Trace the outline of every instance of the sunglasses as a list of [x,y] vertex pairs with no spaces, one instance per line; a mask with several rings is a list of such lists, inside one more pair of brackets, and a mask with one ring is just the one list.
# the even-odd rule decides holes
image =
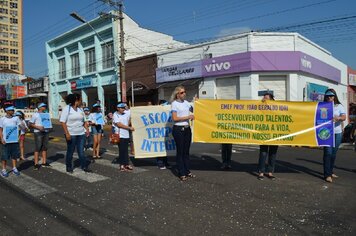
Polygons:
[[187,92],[185,91],[181,91],[183,92],[179,92],[179,94],[185,94]]

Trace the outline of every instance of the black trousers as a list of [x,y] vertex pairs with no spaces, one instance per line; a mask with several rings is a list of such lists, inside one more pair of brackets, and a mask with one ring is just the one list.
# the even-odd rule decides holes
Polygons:
[[130,138],[120,138],[120,141],[118,145],[119,151],[119,158],[118,160],[120,165],[128,165],[129,163],[128,147]]
[[190,127],[176,126],[174,124],[172,135],[173,133],[174,140],[176,144],[176,160],[178,171],[178,175],[181,176],[185,176],[189,174],[190,172],[190,166],[189,153],[191,142],[191,131]]

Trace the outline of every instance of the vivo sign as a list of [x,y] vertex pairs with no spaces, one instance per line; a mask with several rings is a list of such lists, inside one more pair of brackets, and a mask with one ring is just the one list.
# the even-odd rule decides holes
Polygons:
[[228,71],[231,67],[231,63],[227,61],[228,62],[222,62],[218,63],[214,60],[212,60],[212,63],[204,66],[206,71],[206,72],[210,73],[208,72],[223,71]]

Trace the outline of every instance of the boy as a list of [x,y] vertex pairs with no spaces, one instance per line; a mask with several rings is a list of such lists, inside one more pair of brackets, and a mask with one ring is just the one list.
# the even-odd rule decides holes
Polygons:
[[19,126],[21,122],[18,117],[14,116],[15,107],[10,104],[6,104],[4,107],[6,114],[4,117],[0,118],[0,133],[1,147],[2,151],[1,153],[2,169],[1,173],[2,177],[8,177],[9,175],[6,168],[7,161],[11,159],[13,168],[12,171],[17,177],[21,174],[16,167],[17,163],[17,159],[20,155],[19,150],[19,141],[18,143],[19,135]]

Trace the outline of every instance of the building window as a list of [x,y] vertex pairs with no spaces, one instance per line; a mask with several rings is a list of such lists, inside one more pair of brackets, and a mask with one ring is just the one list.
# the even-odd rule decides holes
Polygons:
[[10,25],[10,31],[17,32],[18,32],[18,26],[16,25]]
[[9,43],[9,41],[7,40],[0,40],[0,45],[6,45],[6,47]]
[[9,65],[7,64],[0,64],[0,69],[8,69],[9,67]]
[[18,7],[17,3],[10,2],[10,8],[18,8]]
[[15,70],[19,70],[19,66],[17,65],[10,65],[10,69]]
[[10,10],[10,15],[14,17],[18,16],[18,12],[15,10]]
[[17,55],[18,53],[18,49],[10,49],[10,54],[14,54]]
[[66,70],[65,59],[63,58],[58,60],[59,64],[59,78],[62,79],[66,78]]
[[3,14],[8,14],[8,10],[3,8],[0,8],[0,13]]
[[5,16],[0,16],[0,22],[3,23],[9,23],[9,18]]
[[18,47],[18,42],[16,41],[10,41],[10,46],[17,47]]
[[79,55],[78,53],[76,54],[71,55],[71,58],[72,76],[75,76],[80,75],[80,66],[79,59]]
[[8,48],[0,48],[0,53],[8,53],[9,52]]
[[95,53],[95,49],[93,48],[85,51],[86,63],[86,73],[88,73],[96,71],[96,64]]
[[18,59],[20,58],[11,56],[10,59],[11,62],[18,62],[19,60]]
[[8,31],[8,25],[0,24],[0,31]]
[[9,61],[9,57],[8,56],[4,56],[0,55],[0,61]]
[[103,69],[111,68],[114,67],[114,58],[113,43],[108,43],[110,44],[106,44],[102,45],[103,59]]
[[3,6],[8,6],[8,1],[2,0],[0,0],[0,5]]
[[18,19],[12,18],[10,18],[10,23],[14,24],[18,24]]
[[6,32],[0,32],[0,37],[7,38],[8,38],[9,34]]
[[10,38],[17,39],[18,38],[18,34],[14,33],[11,33],[9,34]]

